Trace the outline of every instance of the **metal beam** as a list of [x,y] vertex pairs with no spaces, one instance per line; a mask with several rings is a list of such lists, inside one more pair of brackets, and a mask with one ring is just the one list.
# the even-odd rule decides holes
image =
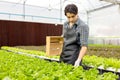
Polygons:
[[99,1],[104,1],[114,4],[119,4],[120,6],[120,1],[118,0],[101,0]]
[[109,7],[114,6],[114,4],[110,4],[110,5],[103,6],[92,10],[87,11],[88,13],[100,10],[104,8],[108,8]]

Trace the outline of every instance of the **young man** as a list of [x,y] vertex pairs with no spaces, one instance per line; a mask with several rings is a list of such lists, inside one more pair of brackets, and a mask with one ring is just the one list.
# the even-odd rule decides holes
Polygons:
[[68,4],[65,8],[64,12],[66,17],[67,17],[68,21],[65,22],[63,26],[63,34],[64,42],[62,52],[60,56],[60,61],[65,63],[74,65],[76,67],[82,64],[81,63],[83,57],[87,50],[88,41],[89,29],[87,25],[81,20],[80,19],[78,15],[78,9],[76,5],[74,4]]

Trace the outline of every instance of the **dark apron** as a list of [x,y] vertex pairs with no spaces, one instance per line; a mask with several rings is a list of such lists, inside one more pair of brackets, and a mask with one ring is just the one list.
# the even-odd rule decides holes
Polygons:
[[74,64],[77,59],[79,55],[79,53],[81,48],[77,41],[78,36],[76,31],[74,30],[76,29],[68,28],[66,32],[64,34],[64,42],[62,52],[60,56],[60,61],[66,63],[74,65]]

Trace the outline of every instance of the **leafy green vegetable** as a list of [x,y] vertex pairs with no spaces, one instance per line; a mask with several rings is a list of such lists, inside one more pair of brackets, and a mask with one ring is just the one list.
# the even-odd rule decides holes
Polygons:
[[[2,50],[0,50],[0,80],[5,80],[3,79],[10,80],[22,80],[20,79],[25,80],[98,80],[99,77],[99,80],[115,80],[119,77],[117,75],[112,73],[108,74],[99,75],[98,73],[99,73],[97,69],[94,68],[89,70],[85,70],[80,66],[77,68],[75,68],[71,65],[63,64],[65,63],[50,62],[43,60],[41,60],[37,58],[33,58],[28,56],[15,54],[13,52],[9,52]],[[111,79],[106,77],[106,75],[110,77],[110,76],[114,76]]]

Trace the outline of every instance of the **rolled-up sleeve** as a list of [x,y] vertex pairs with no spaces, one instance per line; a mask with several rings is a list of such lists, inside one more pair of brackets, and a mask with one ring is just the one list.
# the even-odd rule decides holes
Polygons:
[[89,33],[89,29],[88,25],[85,24],[81,26],[80,36],[80,40],[81,46],[86,46],[87,48],[88,44],[88,39]]

